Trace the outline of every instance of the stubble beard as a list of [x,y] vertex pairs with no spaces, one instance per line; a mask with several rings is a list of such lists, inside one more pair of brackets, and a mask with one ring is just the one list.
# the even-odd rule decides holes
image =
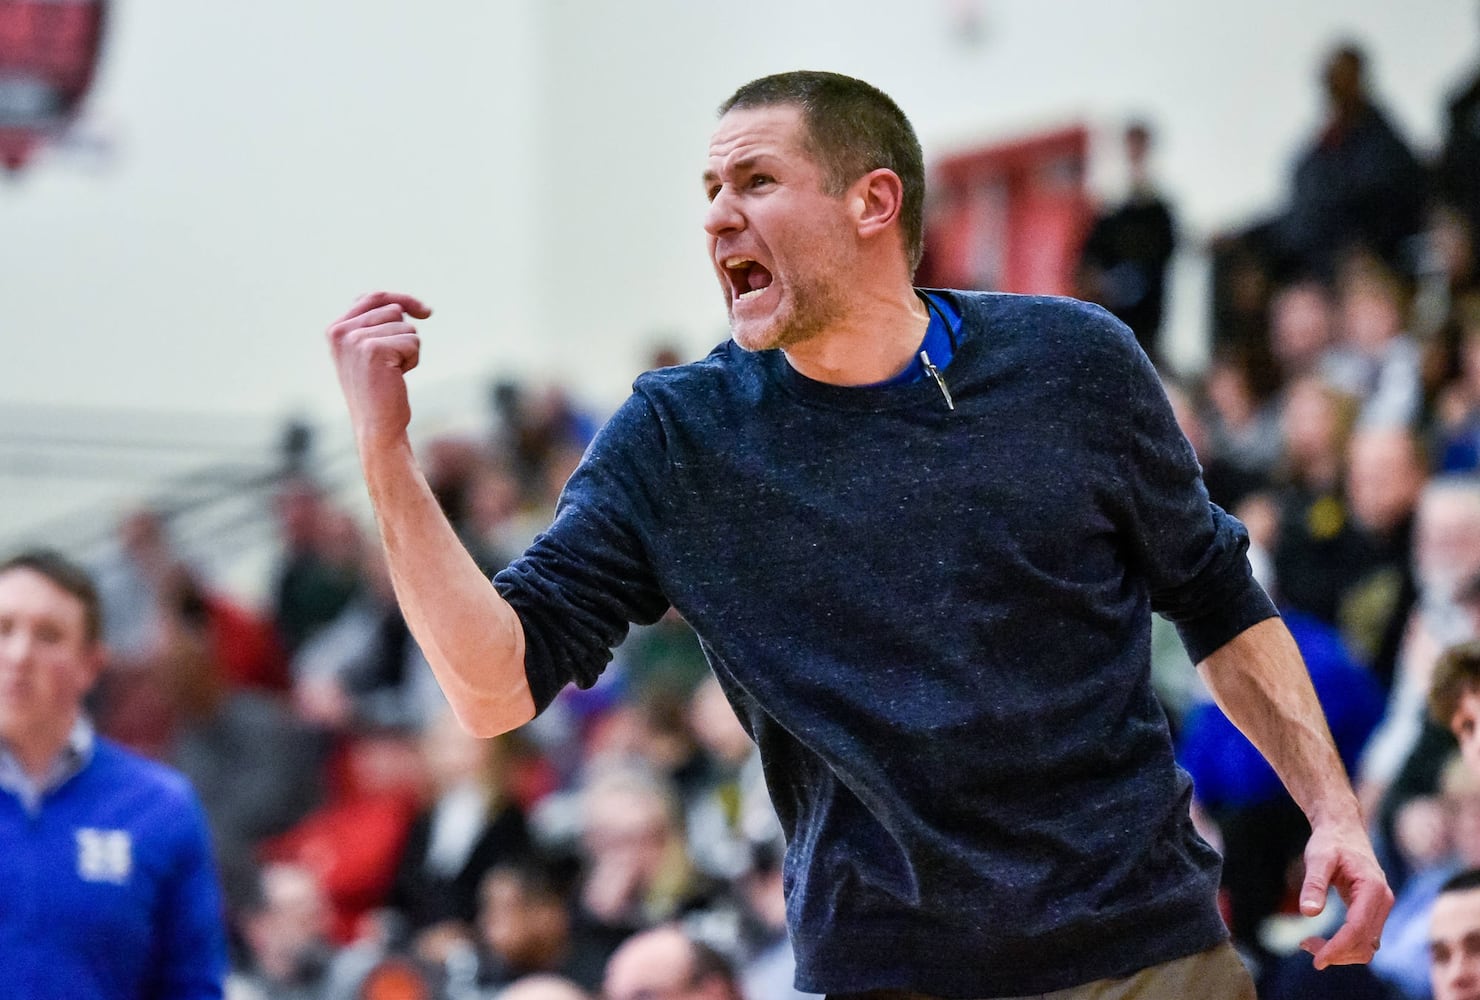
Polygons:
[[803,283],[791,282],[784,300],[758,335],[741,335],[737,329],[731,304],[731,333],[736,343],[746,351],[787,350],[802,345],[823,334],[844,311],[844,296],[835,285],[815,277]]

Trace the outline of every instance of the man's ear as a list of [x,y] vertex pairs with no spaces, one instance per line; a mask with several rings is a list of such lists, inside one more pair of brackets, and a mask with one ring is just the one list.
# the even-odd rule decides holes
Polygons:
[[902,211],[903,199],[903,185],[898,175],[888,168],[878,168],[864,175],[854,182],[850,191],[850,202],[855,213],[857,229],[860,237],[867,239],[878,235],[898,223]]

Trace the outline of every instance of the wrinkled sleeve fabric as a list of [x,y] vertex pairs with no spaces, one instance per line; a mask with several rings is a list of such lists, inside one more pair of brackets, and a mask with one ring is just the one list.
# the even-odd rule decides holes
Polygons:
[[561,495],[553,523],[522,556],[494,577],[494,586],[520,617],[526,640],[525,669],[537,711],[543,711],[568,682],[589,688],[612,658],[612,649],[624,639],[631,623],[651,624],[669,607],[656,578],[650,547],[659,520],[662,482],[667,460],[661,426],[649,402],[639,393],[634,393],[595,437]]
[[1158,375],[1124,324],[1096,307],[1098,365],[1094,395],[1102,411],[1112,462],[1111,506],[1128,562],[1148,583],[1152,608],[1174,624],[1193,662],[1198,663],[1253,624],[1279,614],[1253,575],[1247,558],[1248,536],[1242,523],[1209,500],[1194,451],[1179,428]]

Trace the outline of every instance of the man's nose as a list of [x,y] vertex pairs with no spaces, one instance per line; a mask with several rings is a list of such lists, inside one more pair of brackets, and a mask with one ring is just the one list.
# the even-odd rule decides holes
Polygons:
[[16,629],[0,637],[0,663],[8,665],[12,664],[16,665],[23,664],[31,659],[36,645],[33,637],[23,629]]
[[712,199],[706,212],[704,226],[707,233],[713,238],[742,229],[744,225],[744,218],[733,196],[728,193],[728,189],[723,189]]

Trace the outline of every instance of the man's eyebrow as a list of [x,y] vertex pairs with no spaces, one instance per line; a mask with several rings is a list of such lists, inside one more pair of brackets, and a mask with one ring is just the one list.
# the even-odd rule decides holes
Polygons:
[[[730,162],[729,166],[733,171],[742,173],[755,169],[757,165],[772,158],[769,153],[758,153]],[[719,177],[718,173],[710,167],[704,171],[703,180],[706,185],[717,181]]]

